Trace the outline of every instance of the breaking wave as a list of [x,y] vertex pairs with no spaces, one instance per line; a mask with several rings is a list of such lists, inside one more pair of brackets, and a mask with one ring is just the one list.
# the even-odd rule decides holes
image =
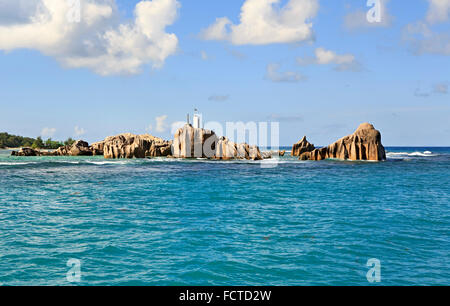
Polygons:
[[423,152],[389,152],[386,154],[388,158],[396,158],[415,157],[435,157],[440,155],[438,154],[436,154],[430,151],[425,151]]

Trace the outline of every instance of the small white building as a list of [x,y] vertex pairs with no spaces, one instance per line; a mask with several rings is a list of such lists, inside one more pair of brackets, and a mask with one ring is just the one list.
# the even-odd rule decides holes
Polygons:
[[198,111],[197,109],[194,110],[193,121],[193,127],[196,128],[202,128],[202,116]]

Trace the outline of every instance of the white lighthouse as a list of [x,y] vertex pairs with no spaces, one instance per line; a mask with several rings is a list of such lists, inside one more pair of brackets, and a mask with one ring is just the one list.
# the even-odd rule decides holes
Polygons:
[[202,128],[202,116],[198,111],[197,109],[194,110],[193,121],[193,127],[196,128]]

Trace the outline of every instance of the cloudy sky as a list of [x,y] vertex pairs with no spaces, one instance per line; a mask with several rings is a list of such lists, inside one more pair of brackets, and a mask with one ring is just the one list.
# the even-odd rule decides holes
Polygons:
[[[35,137],[39,135],[56,139],[72,137],[95,141],[120,132],[147,133],[170,139],[171,123],[185,120],[186,113],[198,107],[207,121],[279,121],[282,145],[291,145],[306,134],[315,145],[326,145],[345,135],[353,132],[360,123],[369,121],[382,132],[385,145],[419,145],[450,146],[450,0],[380,0],[380,19],[376,20],[377,0],[369,0],[375,7],[367,6],[367,0],[189,0],[156,0],[150,1],[110,0],[0,0],[0,131]],[[367,12],[372,9],[373,14],[368,14],[373,23],[368,22]],[[81,2],[81,10],[77,10],[77,2]]]

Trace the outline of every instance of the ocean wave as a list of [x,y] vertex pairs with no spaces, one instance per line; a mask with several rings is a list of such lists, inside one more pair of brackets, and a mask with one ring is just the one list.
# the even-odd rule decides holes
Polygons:
[[84,161],[89,164],[100,165],[122,165],[130,163],[130,162],[121,160],[123,161]]
[[42,161],[42,163],[55,163],[70,164],[79,164],[83,161],[50,161],[46,160],[48,161]]
[[33,162],[0,162],[0,166],[4,165],[7,166],[19,165],[23,165],[34,164]]
[[15,162],[11,161],[5,162],[0,162],[0,165],[5,165],[9,166],[14,165],[30,165],[49,164],[79,164],[83,161],[62,161],[36,160],[38,161],[22,162]]
[[388,158],[395,158],[414,157],[435,157],[440,155],[438,154],[434,154],[433,152],[427,151],[423,151],[425,152],[389,152],[386,154]]

